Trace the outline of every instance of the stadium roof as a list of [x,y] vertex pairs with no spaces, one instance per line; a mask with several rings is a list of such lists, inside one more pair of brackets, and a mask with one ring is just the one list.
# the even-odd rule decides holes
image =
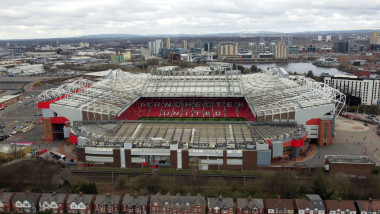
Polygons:
[[102,81],[96,82],[85,80],[77,80],[72,83],[63,85],[56,89],[50,89],[42,93],[38,98],[39,102],[43,102],[59,98],[61,98],[53,104],[70,107],[77,108],[83,111],[108,115],[117,116],[130,106],[134,101],[141,97],[245,97],[256,117],[286,114],[292,113],[299,109],[310,108],[314,106],[335,105],[335,113],[339,113],[343,107],[346,99],[345,95],[332,87],[302,76],[287,76],[285,69],[272,68],[258,73],[242,75],[238,70],[221,71],[215,70],[209,73],[199,72],[195,69],[184,70],[176,69],[158,69],[149,74],[124,72],[120,70],[109,70]]
[[92,140],[92,142],[87,142],[88,146],[123,146],[123,143],[132,143],[134,148],[170,147],[173,142],[178,143],[183,148],[208,148],[245,149],[256,149],[256,144],[266,144],[265,139],[286,139],[290,140],[296,137],[301,137],[306,134],[305,130],[293,123],[274,124],[262,123],[230,122],[198,122],[168,121],[164,122],[140,121],[117,121],[91,122],[87,121],[85,122],[74,122],[72,130],[75,135],[82,136]]

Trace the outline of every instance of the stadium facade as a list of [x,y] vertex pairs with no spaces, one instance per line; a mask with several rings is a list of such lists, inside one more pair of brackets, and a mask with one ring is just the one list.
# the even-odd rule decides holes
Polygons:
[[38,106],[42,110],[46,141],[61,138],[69,138],[76,146],[79,161],[92,164],[119,167],[153,167],[189,168],[195,165],[203,169],[254,169],[258,166],[265,166],[274,161],[286,158],[298,159],[310,151],[309,140],[313,139],[319,146],[330,145],[334,134],[335,117],[339,114],[345,103],[345,95],[329,86],[301,76],[290,76],[283,68],[270,68],[262,72],[253,74],[242,74],[227,64],[216,64],[209,66],[182,70],[175,66],[158,68],[149,74],[124,72],[120,70],[111,70],[88,75],[54,89],[50,89],[40,94]]

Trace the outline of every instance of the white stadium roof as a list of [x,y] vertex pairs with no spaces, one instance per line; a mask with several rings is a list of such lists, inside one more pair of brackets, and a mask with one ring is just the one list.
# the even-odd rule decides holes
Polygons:
[[51,100],[67,95],[53,104],[79,109],[82,111],[107,115],[114,118],[130,106],[136,100],[140,97],[245,97],[256,117],[263,116],[289,114],[299,109],[312,108],[313,106],[334,105],[334,113],[339,113],[343,107],[346,99],[345,95],[337,90],[324,84],[305,77],[290,77],[285,70],[277,68],[271,68],[262,72],[244,75],[237,71],[215,71],[209,74],[195,70],[163,69],[158,69],[149,74],[124,72],[120,70],[109,70],[104,79],[98,82],[94,82],[87,80],[79,80],[63,85],[56,89],[49,89],[38,96],[39,102]]

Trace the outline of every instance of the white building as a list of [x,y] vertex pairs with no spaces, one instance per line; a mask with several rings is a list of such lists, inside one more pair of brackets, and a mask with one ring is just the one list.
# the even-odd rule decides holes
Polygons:
[[[339,90],[343,93],[350,95],[354,97],[360,98],[361,104],[370,105],[377,105],[380,101],[380,79],[376,78],[365,78],[353,76],[345,75],[336,75],[334,76],[328,76],[324,77],[324,83],[334,88]],[[346,98],[349,100],[349,97]]]

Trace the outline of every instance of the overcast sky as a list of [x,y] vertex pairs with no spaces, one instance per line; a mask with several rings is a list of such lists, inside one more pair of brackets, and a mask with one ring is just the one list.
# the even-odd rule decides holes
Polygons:
[[251,0],[122,0],[0,0],[0,39],[56,38],[98,34],[179,34],[238,33],[248,33],[260,31],[271,31],[287,33],[305,31],[334,30],[373,28],[380,28],[380,0]]

